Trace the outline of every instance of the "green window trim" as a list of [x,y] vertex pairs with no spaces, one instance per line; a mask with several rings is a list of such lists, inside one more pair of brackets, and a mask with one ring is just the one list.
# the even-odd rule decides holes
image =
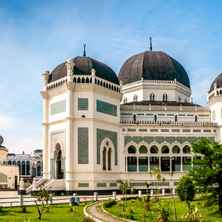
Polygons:
[[100,164],[101,161],[99,160],[101,159],[100,154],[101,144],[105,138],[109,138],[112,142],[114,147],[114,160],[115,160],[114,162],[116,166],[118,163],[118,142],[117,140],[118,136],[117,132],[111,131],[106,130],[97,128],[97,133],[96,131],[97,137],[97,164]]
[[102,113],[114,116],[117,116],[117,106],[110,103],[99,100],[96,100],[96,111]]
[[88,109],[88,98],[78,98],[78,110],[83,111],[87,111]]
[[78,128],[78,164],[88,164],[89,160],[88,162],[88,156],[89,148],[88,150],[89,144],[88,140],[89,136],[89,131],[87,127],[82,127]]
[[66,101],[64,100],[60,101],[59,101],[51,104],[50,109],[50,114],[53,115],[66,112]]

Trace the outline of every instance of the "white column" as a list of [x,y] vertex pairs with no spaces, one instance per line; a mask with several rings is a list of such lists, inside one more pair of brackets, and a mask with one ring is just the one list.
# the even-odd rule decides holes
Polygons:
[[181,166],[180,167],[180,171],[183,172],[183,165],[182,167],[183,163],[183,157],[181,155],[180,160]]
[[48,134],[48,125],[49,107],[49,102],[47,90],[48,77],[49,73],[47,70],[42,76],[43,76],[44,85],[43,90],[41,93],[42,95],[43,100],[42,103],[43,110],[42,123],[42,139],[43,157],[43,178],[48,178],[50,177],[49,172],[49,168],[50,166],[48,160],[49,153]]
[[66,124],[66,138],[65,157],[65,178],[67,183],[66,184],[66,190],[70,190],[70,180],[72,180],[73,169],[72,168],[74,161],[73,154],[74,150],[73,143],[74,137],[72,119],[72,115],[73,105],[72,107],[73,101],[73,94],[71,88],[70,90],[70,86],[67,87],[66,104],[67,115]]
[[150,174],[150,156],[148,156],[148,171]]
[[174,157],[170,156],[170,174],[172,174],[172,158]]
[[73,154],[74,150],[73,141],[74,141],[73,112],[73,102],[74,104],[73,97],[73,88],[72,73],[74,65],[72,60],[68,60],[66,63],[67,73],[67,80],[66,99],[66,138],[65,157],[65,171],[66,189],[67,191],[72,190],[73,169],[74,167],[74,158]]

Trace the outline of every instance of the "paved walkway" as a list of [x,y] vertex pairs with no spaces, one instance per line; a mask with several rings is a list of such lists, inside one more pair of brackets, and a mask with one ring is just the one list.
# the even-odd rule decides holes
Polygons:
[[124,220],[112,217],[111,215],[105,212],[101,209],[101,204],[103,203],[99,202],[95,204],[88,207],[87,208],[87,213],[91,216],[92,216],[95,221],[108,222],[125,222],[128,220]]

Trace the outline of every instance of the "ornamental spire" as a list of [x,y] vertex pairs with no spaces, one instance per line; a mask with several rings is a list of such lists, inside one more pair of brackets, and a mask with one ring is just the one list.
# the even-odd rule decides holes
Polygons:
[[151,52],[152,50],[152,37],[149,37],[150,49]]
[[83,56],[86,56],[86,44],[84,42],[83,47]]

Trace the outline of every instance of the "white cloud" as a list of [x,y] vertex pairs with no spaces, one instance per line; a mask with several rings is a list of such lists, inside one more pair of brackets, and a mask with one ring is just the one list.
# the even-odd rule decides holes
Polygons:
[[6,130],[10,130],[15,128],[17,124],[17,120],[14,118],[6,114],[4,114],[0,113],[0,130],[2,129]]

